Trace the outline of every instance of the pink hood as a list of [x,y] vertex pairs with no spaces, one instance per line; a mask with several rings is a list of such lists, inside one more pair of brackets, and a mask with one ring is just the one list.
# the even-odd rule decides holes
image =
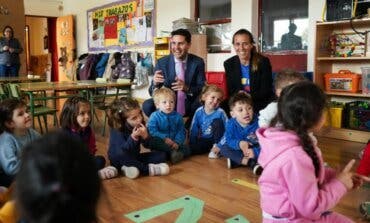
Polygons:
[[317,141],[312,135],[312,138],[320,163],[320,171],[318,179],[315,175],[315,170],[311,159],[303,149],[300,144],[300,140],[294,132],[290,131],[284,131],[278,128],[261,128],[257,130],[257,135],[261,148],[261,152],[258,161],[264,169],[258,181],[260,187],[261,203],[262,210],[270,215],[289,219],[289,222],[300,222],[305,219],[310,220],[319,220],[322,213],[332,208],[338,203],[340,198],[346,193],[346,188],[340,181],[336,179],[333,171],[324,167],[320,150],[316,145]]

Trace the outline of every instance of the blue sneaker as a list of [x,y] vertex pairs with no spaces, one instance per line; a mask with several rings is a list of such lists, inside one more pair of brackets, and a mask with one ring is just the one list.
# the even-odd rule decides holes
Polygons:
[[231,158],[227,158],[227,167],[228,169],[232,169],[239,166],[239,164],[238,164],[230,159]]

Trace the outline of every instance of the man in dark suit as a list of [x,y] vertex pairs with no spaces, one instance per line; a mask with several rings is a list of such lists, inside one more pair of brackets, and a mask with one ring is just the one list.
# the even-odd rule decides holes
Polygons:
[[[188,53],[191,43],[191,35],[189,31],[185,29],[179,29],[171,32],[171,38],[170,42],[171,54],[158,60],[154,72],[153,79],[149,88],[149,94],[152,95],[155,90],[163,86],[170,88],[175,91],[179,98],[179,94],[184,94],[185,99],[183,106],[185,110],[183,112],[177,105],[177,111],[184,116],[192,117],[196,109],[200,106],[199,97],[202,89],[205,84],[205,65],[203,59],[195,55]],[[146,116],[150,117],[150,114],[156,110],[152,97],[143,103],[143,110]],[[184,72],[183,81],[181,76],[180,72]],[[179,99],[179,103],[181,103]]]

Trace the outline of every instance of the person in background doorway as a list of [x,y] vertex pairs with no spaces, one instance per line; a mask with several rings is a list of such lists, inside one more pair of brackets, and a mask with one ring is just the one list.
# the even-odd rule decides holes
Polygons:
[[[224,66],[228,91],[228,96],[234,95],[239,91],[244,91],[251,95],[253,102],[254,113],[256,113],[267,106],[274,98],[273,87],[272,70],[270,62],[268,58],[263,56],[257,52],[253,36],[247,29],[241,29],[234,33],[232,43],[235,49],[236,55],[228,59],[224,62]],[[226,111],[224,112],[229,113],[229,108],[226,100],[220,106]]]
[[302,41],[301,37],[294,34],[297,28],[297,27],[294,23],[290,23],[289,28],[289,32],[285,34],[282,35],[281,40],[281,49],[286,50],[301,50],[302,48]]
[[0,37],[0,77],[4,77],[8,76],[13,77],[18,76],[19,71],[20,67],[20,61],[19,54],[22,53],[23,49],[18,39],[14,38],[14,31],[12,27],[10,26],[5,26],[3,30],[3,37]]

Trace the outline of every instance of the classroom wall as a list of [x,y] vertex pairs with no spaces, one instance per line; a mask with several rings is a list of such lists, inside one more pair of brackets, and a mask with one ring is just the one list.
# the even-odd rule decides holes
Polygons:
[[25,8],[25,14],[27,15],[40,16],[51,17],[55,17],[62,16],[63,14],[63,0],[23,0]]
[[[172,21],[182,17],[193,18],[194,14],[194,4],[195,0],[156,0],[156,22],[156,29],[157,35],[161,35],[163,32],[172,30]],[[95,0],[84,1],[68,0],[63,0],[63,15],[71,14],[75,15],[76,26],[77,28],[76,39],[78,55],[87,51],[87,36],[86,11],[92,8],[113,2],[112,0],[103,1]],[[233,32],[241,28],[250,29],[256,38],[258,35],[258,0],[232,0],[232,28]],[[307,67],[308,71],[313,71],[314,57],[315,23],[317,20],[321,20],[321,15],[325,0],[309,0],[309,30],[311,30],[308,41],[308,56]],[[223,71],[223,61],[236,53],[232,52],[230,53],[208,54],[207,59],[207,71]],[[134,96],[145,98],[149,97],[145,88],[144,90],[134,92]]]

